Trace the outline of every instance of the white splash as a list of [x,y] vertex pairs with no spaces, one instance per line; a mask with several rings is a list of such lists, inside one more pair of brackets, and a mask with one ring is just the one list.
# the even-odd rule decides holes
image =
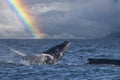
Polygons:
[[21,58],[20,63],[21,64],[26,65],[30,65],[30,62],[26,60],[22,60]]

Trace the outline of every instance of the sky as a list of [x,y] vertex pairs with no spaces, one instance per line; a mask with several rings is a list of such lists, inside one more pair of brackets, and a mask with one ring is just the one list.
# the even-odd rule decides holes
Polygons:
[[[94,38],[103,37],[110,34],[110,33],[119,32],[120,32],[120,0],[22,0],[25,5],[26,3],[26,6],[31,14],[30,15],[35,17],[38,22],[40,22],[40,29],[42,29],[42,34],[46,35],[44,37],[44,38],[49,39],[83,39]],[[6,3],[6,1],[4,0],[0,0],[0,38],[15,38],[19,39],[23,38],[24,39],[28,38],[32,38],[32,37],[22,24],[18,18]]]

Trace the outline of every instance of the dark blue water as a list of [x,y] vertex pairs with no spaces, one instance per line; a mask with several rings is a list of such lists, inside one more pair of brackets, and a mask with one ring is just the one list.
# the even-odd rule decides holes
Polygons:
[[[120,66],[110,65],[90,65],[86,63],[88,62],[87,59],[90,58],[101,58],[116,59],[120,59],[120,39],[97,39],[95,40],[70,40],[72,44],[70,49],[66,52],[65,56],[60,60],[58,64],[54,65],[26,65],[28,66],[23,65],[19,65],[20,57],[16,56],[16,54],[10,50],[12,49],[10,48],[17,50],[26,54],[33,54],[37,53],[37,54],[48,49],[53,46],[58,44],[64,41],[65,40],[0,40],[0,80],[120,80]],[[3,63],[3,61],[12,61],[16,63],[18,64],[8,63]]]

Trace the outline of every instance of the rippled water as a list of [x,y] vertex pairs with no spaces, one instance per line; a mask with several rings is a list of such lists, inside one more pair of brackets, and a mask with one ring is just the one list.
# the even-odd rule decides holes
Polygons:
[[[70,40],[72,44],[70,49],[67,52],[64,57],[60,60],[58,64],[54,65],[29,65],[27,66],[19,65],[20,57],[18,57],[15,53],[11,51],[11,48],[22,52],[26,54],[32,54],[39,53],[47,49],[64,41],[65,40],[0,40],[0,62],[1,60],[0,67],[0,80],[120,80],[120,66],[110,65],[90,65],[86,63],[88,62],[87,59],[90,58],[101,58],[116,59],[120,59],[120,40],[118,39],[98,39],[94,40]],[[17,63],[19,64],[7,63],[3,63],[3,61],[14,61],[12,62]]]

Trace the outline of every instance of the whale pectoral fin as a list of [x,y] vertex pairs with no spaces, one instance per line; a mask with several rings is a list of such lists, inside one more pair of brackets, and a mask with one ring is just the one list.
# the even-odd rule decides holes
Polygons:
[[53,63],[56,63],[63,57],[65,52],[67,51],[71,44],[69,41],[64,41],[64,42],[58,45],[51,48],[44,52],[42,53],[49,54],[54,57],[53,61],[55,62]]
[[11,51],[12,51],[19,55],[20,56],[24,57],[25,56],[27,55],[14,49],[11,49]]

